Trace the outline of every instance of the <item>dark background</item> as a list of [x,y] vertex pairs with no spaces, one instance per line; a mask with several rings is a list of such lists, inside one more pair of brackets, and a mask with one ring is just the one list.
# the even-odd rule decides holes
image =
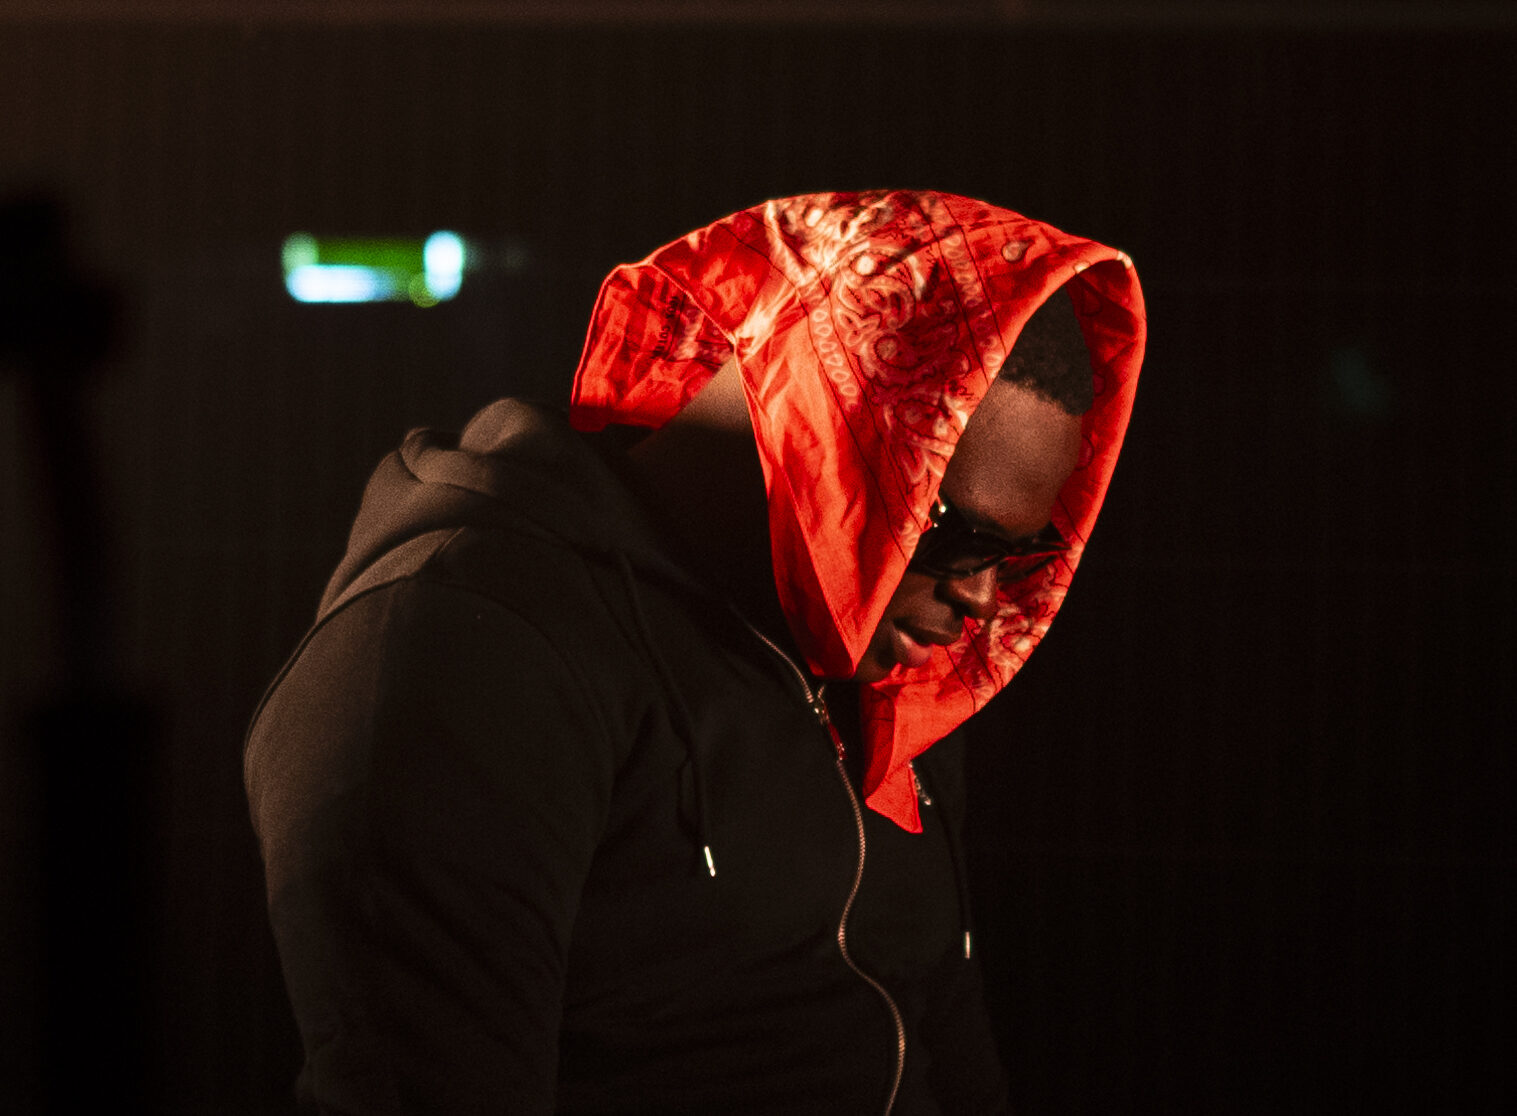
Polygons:
[[[87,3],[0,6],[0,200],[39,187],[66,205],[75,261],[121,292],[120,344],[85,396],[104,478],[121,687],[155,712],[148,731],[121,735],[134,789],[111,809],[48,786],[30,712],[67,693],[57,575],[28,394],[13,360],[0,387],[0,1111],[31,1112],[91,1074],[155,1113],[282,1113],[299,1054],[263,915],[260,870],[241,792],[240,735],[260,692],[307,624],[372,464],[412,425],[455,425],[500,393],[564,394],[599,278],[686,230],[769,196],[828,189],[921,185],[983,197],[1129,251],[1150,306],[1150,345],[1128,447],[1067,609],[1021,678],[974,726],[976,891],[993,1007],[1021,1110],[1038,1113],[1498,1112],[1512,1107],[1513,641],[1513,362],[1517,252],[1517,28],[1505,5],[886,4],[785,5],[362,3],[277,9],[250,3],[159,3],[134,20]],[[436,306],[301,307],[282,291],[278,247],[288,233],[420,234],[456,229],[481,250],[457,300]],[[91,1033],[91,991],[58,975],[127,939],[133,993]],[[90,908],[106,855],[130,851],[129,901]],[[60,816],[87,853],[62,874],[46,852]],[[109,730],[61,762],[87,783]]]

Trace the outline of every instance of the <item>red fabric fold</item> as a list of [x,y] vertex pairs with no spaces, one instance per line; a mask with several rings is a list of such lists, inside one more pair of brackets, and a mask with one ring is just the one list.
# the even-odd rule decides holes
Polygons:
[[775,200],[717,221],[610,273],[597,300],[571,396],[571,421],[582,430],[618,423],[658,427],[681,410],[731,354],[738,359],[768,493],[772,554],[780,603],[810,669],[822,677],[851,677],[915,546],[958,438],[1032,312],[1062,288],[1073,302],[1091,356],[1096,401],[1083,420],[1085,451],[1054,509],[1054,523],[1073,544],[1065,557],[1028,581],[1002,586],[998,614],[985,624],[967,623],[963,636],[918,670],[899,670],[861,693],[868,805],[911,831],[921,828],[909,761],[966,719],[1009,682],[1038,643],[1064,598],[1108,486],[1129,417],[1145,341],[1144,306],[1136,275],[1126,254],[986,203],[934,191],[818,194]]

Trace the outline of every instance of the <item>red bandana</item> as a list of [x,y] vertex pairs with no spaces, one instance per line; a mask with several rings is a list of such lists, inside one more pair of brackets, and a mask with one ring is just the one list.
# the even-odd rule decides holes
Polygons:
[[921,829],[909,761],[962,722],[1009,682],[1040,640],[1064,598],[1103,499],[1129,417],[1145,340],[1145,308],[1127,255],[978,201],[941,193],[897,191],[811,195],[772,201],[716,222],[611,273],[601,288],[573,389],[570,419],[585,431],[616,423],[658,427],[681,410],[731,354],[739,363],[767,486],[772,552],[780,603],[811,670],[823,677],[851,677],[906,567],[959,436],[1032,312],[1061,287],[1073,301],[1091,357],[1096,401],[1083,420],[1085,449],[1054,510],[1053,523],[1073,545],[1064,559],[1031,578],[1001,587],[999,613],[986,623],[967,622],[962,637],[923,665],[862,688],[866,802],[910,831]]

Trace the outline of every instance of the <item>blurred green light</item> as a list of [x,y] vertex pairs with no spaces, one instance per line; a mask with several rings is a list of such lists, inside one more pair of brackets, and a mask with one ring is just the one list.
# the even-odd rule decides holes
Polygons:
[[307,233],[294,233],[283,242],[282,258],[287,292],[298,301],[309,303],[349,303],[408,300],[425,308],[454,297],[460,290],[468,254],[464,241],[455,233],[439,231],[423,240],[400,238],[320,238]]

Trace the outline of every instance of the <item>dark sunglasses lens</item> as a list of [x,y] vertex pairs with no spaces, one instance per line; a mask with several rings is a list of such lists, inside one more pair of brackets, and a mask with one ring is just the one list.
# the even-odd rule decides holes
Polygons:
[[969,532],[957,532],[938,528],[923,535],[916,553],[909,564],[920,571],[946,576],[969,576],[999,562],[1005,555],[1005,548],[997,540]]
[[933,526],[920,537],[918,547],[909,564],[909,568],[939,578],[962,578],[972,576],[994,566],[1001,581],[1008,583],[1026,578],[1043,568],[1068,548],[1068,544],[1051,524],[1037,536],[1015,543],[975,529],[941,495],[933,516]]
[[923,536],[917,552],[910,561],[910,568],[938,577],[957,578],[971,576],[993,566],[997,567],[997,577],[1004,582],[1014,582],[1030,576],[1047,566],[1067,548],[1060,539],[1050,539],[1026,553],[1008,554],[1007,544],[993,537],[969,532],[959,533],[937,530]]

